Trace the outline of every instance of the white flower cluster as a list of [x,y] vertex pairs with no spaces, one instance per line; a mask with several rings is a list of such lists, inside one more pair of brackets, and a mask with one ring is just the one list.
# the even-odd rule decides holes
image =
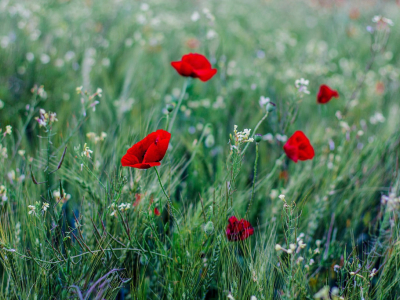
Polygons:
[[119,205],[118,206],[114,203],[113,202],[110,206],[110,207],[112,211],[110,215],[111,216],[117,216],[117,209],[118,209],[122,212],[124,212],[130,209],[131,208],[131,204],[129,203],[122,203]]
[[71,197],[71,195],[66,193],[65,194],[65,190],[63,190],[63,197],[61,197],[61,193],[60,190],[54,190],[53,192],[53,196],[55,199],[55,200],[57,203],[61,201],[64,203],[68,201]]
[[91,158],[90,154],[94,152],[88,148],[90,147],[87,146],[87,143],[85,143],[83,147],[83,153],[82,151],[81,156],[86,156],[87,158]]
[[30,215],[36,215],[36,210],[39,206],[39,210],[41,208],[42,212],[45,213],[48,209],[50,206],[50,204],[46,202],[43,202],[42,205],[41,207],[39,201],[34,204],[36,205],[28,205],[29,210],[28,213]]
[[308,91],[309,80],[307,80],[303,78],[302,78],[295,81],[295,86],[302,97],[303,94],[310,94],[309,89]]
[[35,118],[35,119],[38,123],[40,128],[41,127],[45,127],[48,125],[52,125],[53,123],[58,121],[57,116],[56,118],[56,113],[47,112],[43,109],[40,109],[39,112],[40,116]]
[[95,143],[96,144],[98,143],[96,142],[104,141],[107,136],[108,135],[104,132],[100,132],[102,133],[98,136],[94,132],[90,132],[86,134],[87,138],[89,138],[89,140],[93,140]]
[[253,142],[255,140],[252,138],[250,138],[250,135],[251,129],[245,129],[242,131],[238,131],[237,129],[237,125],[234,125],[234,130],[235,142],[236,144],[249,142]]
[[380,123],[384,123],[386,119],[385,118],[382,114],[383,113],[377,112],[372,116],[371,116],[369,120],[371,124],[376,125],[374,124]]
[[382,195],[381,198],[381,204],[387,206],[389,210],[393,210],[397,209],[398,206],[399,208],[400,202],[400,196],[397,196],[396,198],[396,194],[392,192],[388,194],[390,195]]
[[372,22],[377,23],[379,25],[387,25],[394,26],[394,24],[392,20],[381,16],[379,15],[377,15],[372,18]]

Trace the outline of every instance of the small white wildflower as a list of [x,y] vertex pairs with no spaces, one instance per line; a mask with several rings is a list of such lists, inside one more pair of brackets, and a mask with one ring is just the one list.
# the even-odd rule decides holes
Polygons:
[[263,140],[271,142],[272,140],[273,142],[273,138],[274,138],[272,134],[270,133],[263,135],[262,138]]
[[83,86],[79,86],[81,87],[77,87],[76,90],[77,94],[81,94],[82,92]]
[[304,244],[303,241],[304,240],[299,240],[298,244],[301,249],[304,249],[306,246],[305,242]]
[[194,22],[198,21],[200,19],[200,15],[196,10],[191,16],[191,20]]
[[377,273],[377,272],[376,268],[374,268],[369,275],[370,278],[373,278]]
[[149,6],[147,3],[142,3],[140,7],[141,10],[144,11],[148,11],[150,7]]
[[42,54],[40,57],[40,62],[41,60],[42,64],[46,64],[50,62],[50,56],[46,54]]
[[290,249],[294,251],[296,248],[296,244],[291,244],[289,245]]
[[93,151],[89,149],[89,148],[85,142],[83,149],[84,149],[81,155],[84,156],[89,157],[87,158],[91,158],[90,154],[94,152]]
[[376,125],[374,124],[380,123],[384,123],[386,119],[385,118],[382,114],[383,113],[377,112],[372,116],[371,116],[369,120],[371,124]]
[[345,131],[350,131],[350,127],[347,122],[343,121],[340,121],[339,124],[341,128]]
[[331,290],[331,295],[336,296],[339,294],[339,289],[337,287],[333,287]]
[[227,297],[229,298],[227,299],[234,300],[236,299],[233,297],[231,293],[229,293]]
[[300,264],[304,259],[304,258],[300,256],[297,260],[296,263],[296,264]]
[[277,138],[275,139],[281,142],[286,142],[288,138],[286,137],[288,136],[284,135],[276,134],[275,138]]
[[4,134],[4,135],[7,134],[11,135],[12,131],[12,126],[8,125],[6,126],[6,130]]
[[59,120],[56,118],[56,113],[54,112],[55,113],[50,113],[50,118],[49,119],[51,120],[49,121],[53,123]]
[[326,286],[324,287],[314,295],[314,298],[319,299],[329,299],[329,286]]
[[262,96],[261,96],[259,100],[259,104],[261,108],[265,108],[268,103],[270,102],[270,98]]
[[28,52],[27,54],[26,52],[26,59],[30,62],[32,62],[34,59],[34,54],[32,52]]
[[97,135],[93,132],[88,132],[86,135],[86,137],[90,140],[95,140],[96,136]]
[[256,296],[252,295],[254,296],[251,296],[250,300],[257,300]]
[[42,209],[44,212],[48,210],[47,209],[49,208],[50,205],[48,204],[50,203],[44,202],[42,206]]
[[102,92],[103,92],[101,88],[97,88],[96,93],[99,97],[102,97]]
[[320,249],[318,248],[317,247],[314,251],[314,254],[319,254],[320,253]]
[[27,207],[31,210],[28,212],[29,215],[33,214],[34,216],[36,213],[36,207],[34,205],[30,205]]
[[128,210],[129,208],[130,210],[131,205],[130,203],[124,204],[126,203],[121,203],[118,207],[120,210],[121,211],[123,212]]
[[235,145],[236,143],[236,145],[240,143],[253,142],[254,140],[254,139],[249,137],[250,135],[251,129],[245,129],[242,131],[238,131],[237,129],[237,125],[234,125]]
[[315,261],[313,260],[315,259],[310,259],[310,260],[309,264],[312,265],[313,265]]
[[18,149],[18,153],[20,156],[24,156],[25,154],[25,150],[21,150],[23,149],[19,150]]
[[295,86],[298,90],[298,91],[301,95],[304,94],[310,94],[310,92],[308,90],[309,80],[307,80],[303,78],[302,78],[295,81]]
[[283,248],[282,249],[281,245],[277,244],[275,246],[275,250],[278,251],[282,250]]
[[334,264],[334,271],[337,272],[339,271],[340,267],[340,266],[336,264],[335,266]]
[[372,22],[377,23],[379,25],[387,25],[394,26],[394,22],[390,19],[383,17],[379,15],[373,17]]
[[280,196],[279,194],[279,198],[283,201],[285,201],[285,195],[281,194]]

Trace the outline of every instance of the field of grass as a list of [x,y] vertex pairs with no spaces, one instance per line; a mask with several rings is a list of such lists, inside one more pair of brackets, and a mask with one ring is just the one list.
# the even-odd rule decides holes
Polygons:
[[[400,136],[400,1],[288,0],[187,0],[152,1],[122,0],[0,0],[0,299],[228,299],[232,300],[289,299],[400,299],[400,176],[399,172]],[[122,166],[121,159],[133,145],[160,128],[171,133],[167,151],[159,166],[143,169]],[[218,72],[209,80],[182,76],[170,65],[189,53],[201,53]],[[297,131],[305,132],[316,154],[311,159],[295,161],[287,150],[288,140]],[[324,83],[340,94],[325,104],[317,104],[317,93]],[[228,226],[232,216],[249,221]],[[162,147],[159,134],[152,147]],[[309,84],[298,84],[303,77]],[[251,134],[241,134],[247,127]]]

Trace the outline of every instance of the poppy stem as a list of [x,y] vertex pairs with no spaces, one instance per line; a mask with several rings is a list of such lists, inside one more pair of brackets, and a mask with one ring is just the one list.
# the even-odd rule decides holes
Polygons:
[[[257,130],[262,123],[268,116],[269,112],[267,111],[263,118],[259,121],[254,129],[252,136],[253,139],[255,135],[257,131]],[[245,147],[242,152],[242,154],[244,154],[248,147],[250,143],[247,143]]]
[[165,130],[168,131],[169,121],[169,112],[166,117],[166,125]]
[[[168,203],[168,212],[172,219],[176,219],[175,218],[172,211],[172,202],[169,197],[165,190],[161,180],[161,178],[158,171],[156,167],[153,168],[155,169],[158,179],[159,183],[166,198]],[[179,227],[177,221],[176,223],[178,228],[178,232],[179,231]]]
[[256,143],[256,156],[254,165],[254,169],[253,182],[251,198],[245,215],[247,220],[247,218],[251,208],[253,199],[254,197],[255,187],[257,172],[257,165],[259,153],[259,143]]
[[171,133],[173,126],[175,120],[178,112],[182,103],[184,96],[186,92],[189,81],[189,78],[187,78],[184,82],[181,92],[180,97],[176,106],[174,110],[173,116],[170,123],[167,131]]

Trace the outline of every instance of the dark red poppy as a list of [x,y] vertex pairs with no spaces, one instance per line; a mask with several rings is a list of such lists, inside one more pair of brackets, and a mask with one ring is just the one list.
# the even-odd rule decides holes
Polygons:
[[314,150],[309,140],[306,136],[302,131],[296,131],[287,141],[283,148],[287,156],[296,163],[300,160],[302,161],[311,159],[315,156]]
[[147,169],[161,164],[160,162],[163,158],[168,148],[169,143],[171,135],[170,133],[164,130],[156,130],[158,131],[149,134],[142,140],[132,146],[122,158],[121,161],[122,166],[126,166],[134,168],[143,169]]
[[195,53],[188,53],[190,54],[183,55],[181,61],[171,62],[171,64],[181,76],[188,77],[198,78],[202,81],[208,81],[217,73],[217,69],[213,69],[210,63],[205,56]]
[[338,98],[339,96],[338,92],[335,90],[333,90],[328,86],[324,84],[322,86],[321,84],[317,97],[317,102],[321,104],[324,104],[329,102],[333,97]]
[[156,206],[154,209],[154,213],[156,216],[160,216],[160,212],[158,208]]
[[238,220],[235,216],[231,216],[228,221],[228,225],[226,229],[226,235],[229,241],[233,241],[244,240],[248,238],[250,236],[254,234],[254,229],[248,221],[244,219]]

